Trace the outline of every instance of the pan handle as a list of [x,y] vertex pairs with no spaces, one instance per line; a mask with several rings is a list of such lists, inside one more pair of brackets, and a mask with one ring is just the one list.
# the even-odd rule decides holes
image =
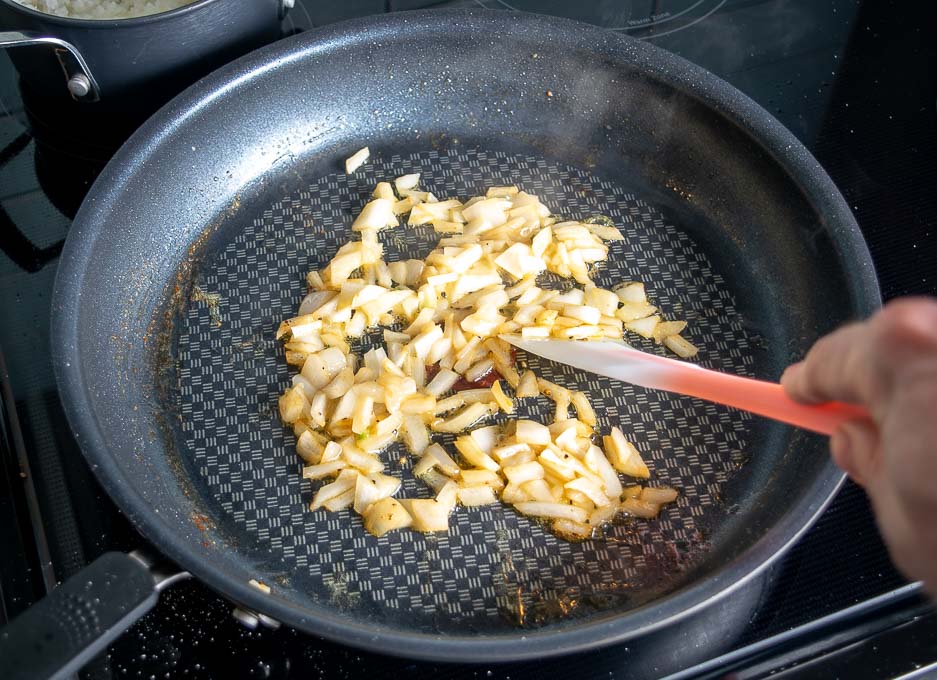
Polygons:
[[160,591],[176,581],[189,576],[187,572],[164,574],[154,569],[150,560],[135,550],[128,554],[116,552],[105,553],[59,586],[0,630],[0,665],[7,680],[63,678],[74,673],[151,609],[155,605]]

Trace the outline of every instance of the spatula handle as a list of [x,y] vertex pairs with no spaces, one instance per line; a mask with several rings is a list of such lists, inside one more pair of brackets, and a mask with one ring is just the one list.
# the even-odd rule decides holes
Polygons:
[[831,435],[842,423],[852,420],[870,419],[869,411],[859,406],[838,402],[830,402],[814,405],[799,404],[791,399],[780,384],[752,379],[709,370],[670,371],[667,389],[748,411],[826,435]]

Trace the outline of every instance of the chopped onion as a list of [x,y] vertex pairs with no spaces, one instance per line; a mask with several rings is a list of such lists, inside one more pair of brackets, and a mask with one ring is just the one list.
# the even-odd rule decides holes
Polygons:
[[[586,395],[537,377],[532,370],[519,375],[511,347],[497,336],[509,332],[528,337],[583,339],[620,337],[625,330],[652,339],[685,358],[698,350],[681,336],[686,322],[663,320],[638,281],[608,291],[591,282],[590,265],[608,259],[610,242],[624,238],[608,221],[557,221],[537,198],[514,187],[491,187],[486,194],[461,202],[418,190],[418,172],[379,183],[351,226],[362,238],[342,245],[326,268],[307,274],[308,291],[295,317],[281,323],[275,335],[284,341],[286,363],[302,367],[278,402],[281,418],[293,428],[305,478],[335,478],[316,492],[312,506],[335,510],[350,507],[363,516],[366,529],[377,535],[408,526],[419,531],[445,531],[453,505],[485,505],[501,499],[527,514],[551,520],[554,532],[569,539],[583,539],[620,511],[642,517],[656,516],[661,504],[677,498],[673,489],[622,488],[619,472],[643,479],[651,474],[638,452],[617,427],[603,440],[605,451],[591,442],[599,420]],[[430,224],[445,235],[426,258],[386,263],[379,234],[409,212],[409,224]],[[378,452],[400,439],[419,460],[412,471],[437,493],[437,499],[393,499],[401,480],[385,473]],[[523,419],[509,425],[472,426],[499,411],[513,413],[515,399],[542,396],[553,400],[554,416],[550,426]],[[370,338],[373,327],[383,327],[383,345],[365,351],[360,365],[348,339]],[[468,469],[464,469],[439,445],[431,442],[431,431],[459,434],[454,443]],[[537,276],[543,272],[575,280],[578,285],[562,292],[538,287]],[[488,388],[465,390],[443,398],[462,379],[476,383],[494,370],[501,376]],[[350,173],[368,158],[367,147],[347,160]]]
[[369,158],[370,152],[368,147],[364,147],[345,160],[345,170],[346,174],[352,174]]
[[523,514],[546,518],[563,519],[584,523],[588,520],[589,515],[585,510],[568,504],[545,502],[521,502],[515,504],[514,507]]

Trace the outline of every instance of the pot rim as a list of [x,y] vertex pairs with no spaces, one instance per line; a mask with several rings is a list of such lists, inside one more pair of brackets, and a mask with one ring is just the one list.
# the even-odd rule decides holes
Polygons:
[[220,0],[196,0],[177,8],[152,14],[135,17],[112,19],[90,19],[66,17],[37,10],[21,4],[15,0],[0,0],[0,5],[4,5],[12,10],[59,27],[71,28],[115,30],[132,27],[141,27],[147,24],[166,20],[173,17],[195,12]]

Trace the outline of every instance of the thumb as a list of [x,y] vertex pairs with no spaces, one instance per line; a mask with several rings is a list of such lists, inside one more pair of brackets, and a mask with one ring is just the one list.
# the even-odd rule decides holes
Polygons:
[[873,423],[867,420],[853,420],[842,424],[831,437],[830,442],[831,455],[836,464],[859,485],[866,486],[867,482],[876,474],[877,458],[879,446],[879,432]]

